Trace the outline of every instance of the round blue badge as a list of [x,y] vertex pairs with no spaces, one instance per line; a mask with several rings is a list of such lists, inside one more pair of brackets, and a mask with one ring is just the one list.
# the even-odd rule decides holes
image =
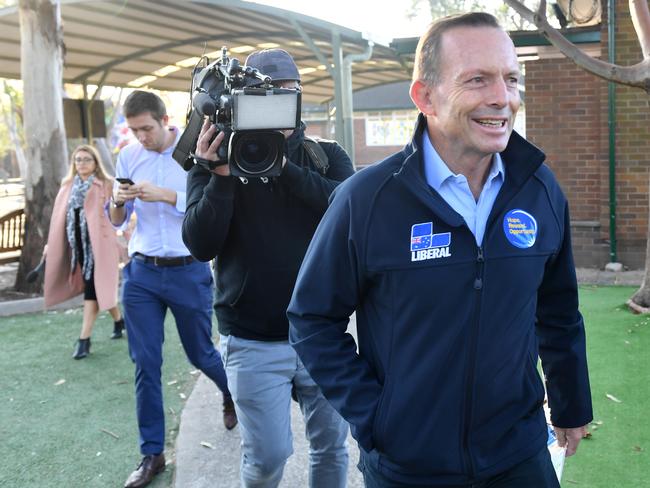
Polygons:
[[534,217],[525,211],[520,209],[515,209],[508,212],[505,216],[503,222],[503,229],[506,237],[511,244],[518,248],[523,249],[529,248],[533,246],[536,240],[538,228],[537,223]]

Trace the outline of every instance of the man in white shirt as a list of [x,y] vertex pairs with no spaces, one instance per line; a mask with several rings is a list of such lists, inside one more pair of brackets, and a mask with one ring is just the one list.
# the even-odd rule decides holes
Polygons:
[[213,279],[209,264],[194,260],[181,239],[181,228],[185,210],[186,173],[171,157],[179,135],[178,130],[169,126],[164,102],[154,94],[136,90],[125,101],[124,110],[128,126],[139,141],[124,148],[119,155],[116,169],[117,181],[109,208],[110,221],[117,227],[126,226],[133,212],[137,215],[136,230],[129,243],[130,261],[124,269],[123,302],[130,354],[135,364],[137,414],[142,462],[126,481],[125,488],[138,488],[146,485],[165,468],[164,447],[164,414],[161,385],[162,347],[164,336],[164,319],[168,308],[172,310],[183,346],[190,362],[216,383],[224,398],[224,424],[229,429],[235,428],[237,421],[221,358],[212,341],[212,305]]

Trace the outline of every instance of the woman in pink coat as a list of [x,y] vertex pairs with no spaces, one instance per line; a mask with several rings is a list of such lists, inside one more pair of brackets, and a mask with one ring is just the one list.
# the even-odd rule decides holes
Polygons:
[[117,304],[119,249],[115,232],[104,213],[104,205],[111,195],[113,183],[105,171],[98,153],[92,146],[80,145],[73,151],[68,175],[63,180],[54,204],[46,249],[47,261],[45,269],[44,290],[45,306],[49,307],[69,299],[83,292],[84,298],[83,321],[80,336],[73,355],[73,359],[83,359],[89,354],[91,333],[99,310],[109,310],[114,322],[113,339],[122,337],[124,322]]

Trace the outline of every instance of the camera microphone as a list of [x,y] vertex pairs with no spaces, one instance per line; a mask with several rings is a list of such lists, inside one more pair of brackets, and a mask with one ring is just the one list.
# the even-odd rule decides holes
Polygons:
[[192,100],[192,104],[196,110],[198,110],[201,114],[211,116],[215,114],[217,110],[217,107],[214,100],[210,97],[211,96],[207,93],[200,92],[200,93],[195,94]]
[[229,76],[233,76],[236,74],[240,73],[242,70],[241,66],[239,62],[240,61],[235,58],[231,58],[228,64],[226,69],[227,73]]

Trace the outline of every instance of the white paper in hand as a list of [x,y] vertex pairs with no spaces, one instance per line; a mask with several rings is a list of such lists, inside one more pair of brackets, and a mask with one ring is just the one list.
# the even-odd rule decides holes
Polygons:
[[566,451],[566,447],[560,447],[557,440],[555,433],[551,425],[547,425],[548,429],[548,440],[547,445],[556,474],[559,483],[561,481]]

